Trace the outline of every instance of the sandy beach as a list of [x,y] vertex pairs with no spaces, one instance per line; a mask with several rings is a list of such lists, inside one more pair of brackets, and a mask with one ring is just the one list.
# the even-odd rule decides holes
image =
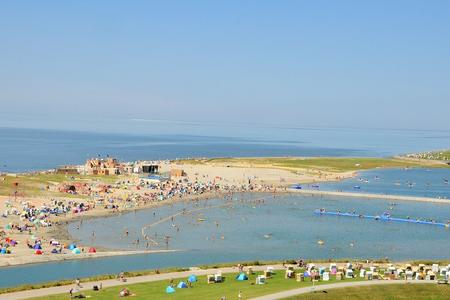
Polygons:
[[[90,208],[77,213],[69,212],[57,215],[48,215],[45,220],[49,222],[51,226],[33,226],[24,231],[12,230],[10,225],[23,224],[24,220],[19,214],[10,214],[6,217],[0,219],[0,226],[5,229],[2,235],[17,242],[10,254],[4,255],[0,262],[0,266],[6,266],[72,259],[79,259],[120,255],[127,255],[147,253],[154,253],[150,248],[145,251],[117,251],[113,249],[96,249],[96,253],[88,253],[91,245],[76,245],[80,250],[81,254],[74,254],[71,250],[61,247],[61,253],[55,254],[51,253],[51,241],[58,241],[58,245],[67,246],[76,241],[68,234],[67,226],[71,222],[78,222],[81,226],[84,219],[109,216],[135,210],[160,206],[172,203],[176,201],[186,201],[222,197],[234,192],[264,192],[279,193],[292,192],[307,195],[329,195],[336,196],[429,202],[440,203],[450,203],[446,200],[429,198],[387,195],[334,192],[328,192],[312,190],[300,190],[288,189],[292,184],[301,183],[310,183],[341,180],[355,176],[356,171],[335,172],[311,169],[295,170],[265,166],[245,165],[241,163],[234,165],[227,162],[216,162],[212,164],[202,164],[175,161],[171,162],[161,162],[161,173],[173,170],[183,170],[184,176],[173,178],[168,186],[164,185],[149,189],[138,185],[139,177],[135,175],[131,175],[116,177],[121,182],[108,189],[108,193],[101,193],[97,192],[86,197],[22,197],[0,196],[0,206],[18,209],[25,204],[29,207],[51,207],[53,202],[60,202],[66,205],[81,203]],[[39,241],[43,249],[42,254],[36,256],[27,244]],[[98,198],[115,198],[113,205],[107,203],[99,204]],[[57,183],[49,189],[56,189]],[[118,232],[118,238],[125,233]],[[194,185],[202,188],[191,189]],[[110,182],[112,177],[105,176]],[[98,178],[93,184],[98,185]]]

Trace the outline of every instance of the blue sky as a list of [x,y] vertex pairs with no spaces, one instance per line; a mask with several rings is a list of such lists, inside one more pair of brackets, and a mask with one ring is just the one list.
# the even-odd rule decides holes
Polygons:
[[[93,129],[102,119],[115,120],[153,119],[194,122],[247,123],[276,124],[290,126],[334,126],[439,129],[450,130],[450,1],[329,1],[50,1],[1,1],[0,9],[0,126],[50,127],[77,126],[79,120],[89,120]],[[63,126],[61,120],[68,120]]]

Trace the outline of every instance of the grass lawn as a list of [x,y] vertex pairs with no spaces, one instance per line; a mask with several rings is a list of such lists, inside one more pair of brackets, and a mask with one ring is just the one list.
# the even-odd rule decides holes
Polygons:
[[331,289],[325,292],[318,292],[286,298],[285,300],[305,300],[309,299],[313,300],[331,299],[335,300],[344,299],[359,299],[363,300],[367,299],[382,300],[395,300],[399,299],[412,300],[437,300],[450,299],[450,286],[446,285],[428,284],[424,285],[404,284],[400,284],[396,285],[372,286],[347,288]]
[[[241,290],[244,299],[301,287],[307,287],[312,285],[311,281],[298,282],[294,279],[284,279],[284,271],[279,271],[273,277],[267,280],[267,284],[263,285],[254,285],[257,274],[249,276],[249,280],[245,281],[237,281],[235,277],[237,273],[224,274],[226,280],[222,283],[212,284],[206,284],[206,276],[198,276],[199,281],[195,283],[192,288],[180,289],[177,288],[175,293],[171,294],[166,294],[165,289],[169,283],[167,280],[161,281],[144,283],[128,285],[127,288],[136,295],[129,299],[181,299],[185,300],[212,299],[220,299],[223,295],[228,299],[237,299],[237,295]],[[111,299],[118,298],[119,292],[124,286],[116,286],[118,287],[106,288],[98,292],[88,291],[83,294],[91,296],[90,299]],[[65,294],[52,296],[33,299],[64,299]],[[183,279],[175,279],[175,285]],[[321,283],[326,283],[335,282],[334,278],[330,281]],[[359,278],[351,280],[361,280]]]
[[201,160],[184,160],[179,162],[190,164],[212,164],[216,163],[225,164],[229,164],[233,166],[238,166],[271,167],[280,168],[293,170],[298,169],[310,169],[322,171],[338,172],[364,170],[378,168],[391,168],[414,167],[450,167],[444,164],[437,164],[431,165],[424,162],[417,162],[391,158],[336,158],[332,157],[314,158],[288,158],[221,158]]
[[49,196],[72,197],[82,198],[82,195],[74,195],[52,191],[49,191],[45,188],[49,185],[51,186],[56,185],[62,182],[85,182],[100,181],[107,184],[111,184],[118,180],[119,176],[104,176],[82,175],[49,174],[35,174],[31,173],[29,174],[25,174],[14,176],[3,176],[4,180],[0,180],[0,195],[7,196],[12,196],[16,188],[13,183],[17,182],[18,184],[17,190],[19,194],[23,194],[26,196]]

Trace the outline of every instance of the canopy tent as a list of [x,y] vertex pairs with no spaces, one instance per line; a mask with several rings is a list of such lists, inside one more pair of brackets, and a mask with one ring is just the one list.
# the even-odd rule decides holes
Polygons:
[[188,287],[186,283],[182,281],[177,285],[177,288],[187,288]]
[[191,275],[188,277],[188,281],[192,283],[195,282],[197,282],[197,277],[195,275]]
[[240,281],[248,280],[248,278],[245,273],[240,273],[237,277],[236,275],[236,279]]
[[171,286],[167,286],[166,291],[166,293],[170,294],[175,292],[175,289]]

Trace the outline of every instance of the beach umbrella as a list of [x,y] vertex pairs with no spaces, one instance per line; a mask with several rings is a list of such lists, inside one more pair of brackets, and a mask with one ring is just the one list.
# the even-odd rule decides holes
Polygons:
[[182,281],[177,285],[177,288],[187,288],[188,287],[186,283]]
[[81,252],[82,251],[78,248],[74,248],[72,251],[73,254],[80,254]]
[[195,275],[191,275],[188,277],[188,281],[192,283],[197,281],[197,277]]
[[171,286],[167,286],[166,291],[166,293],[170,294],[175,292],[175,289]]

